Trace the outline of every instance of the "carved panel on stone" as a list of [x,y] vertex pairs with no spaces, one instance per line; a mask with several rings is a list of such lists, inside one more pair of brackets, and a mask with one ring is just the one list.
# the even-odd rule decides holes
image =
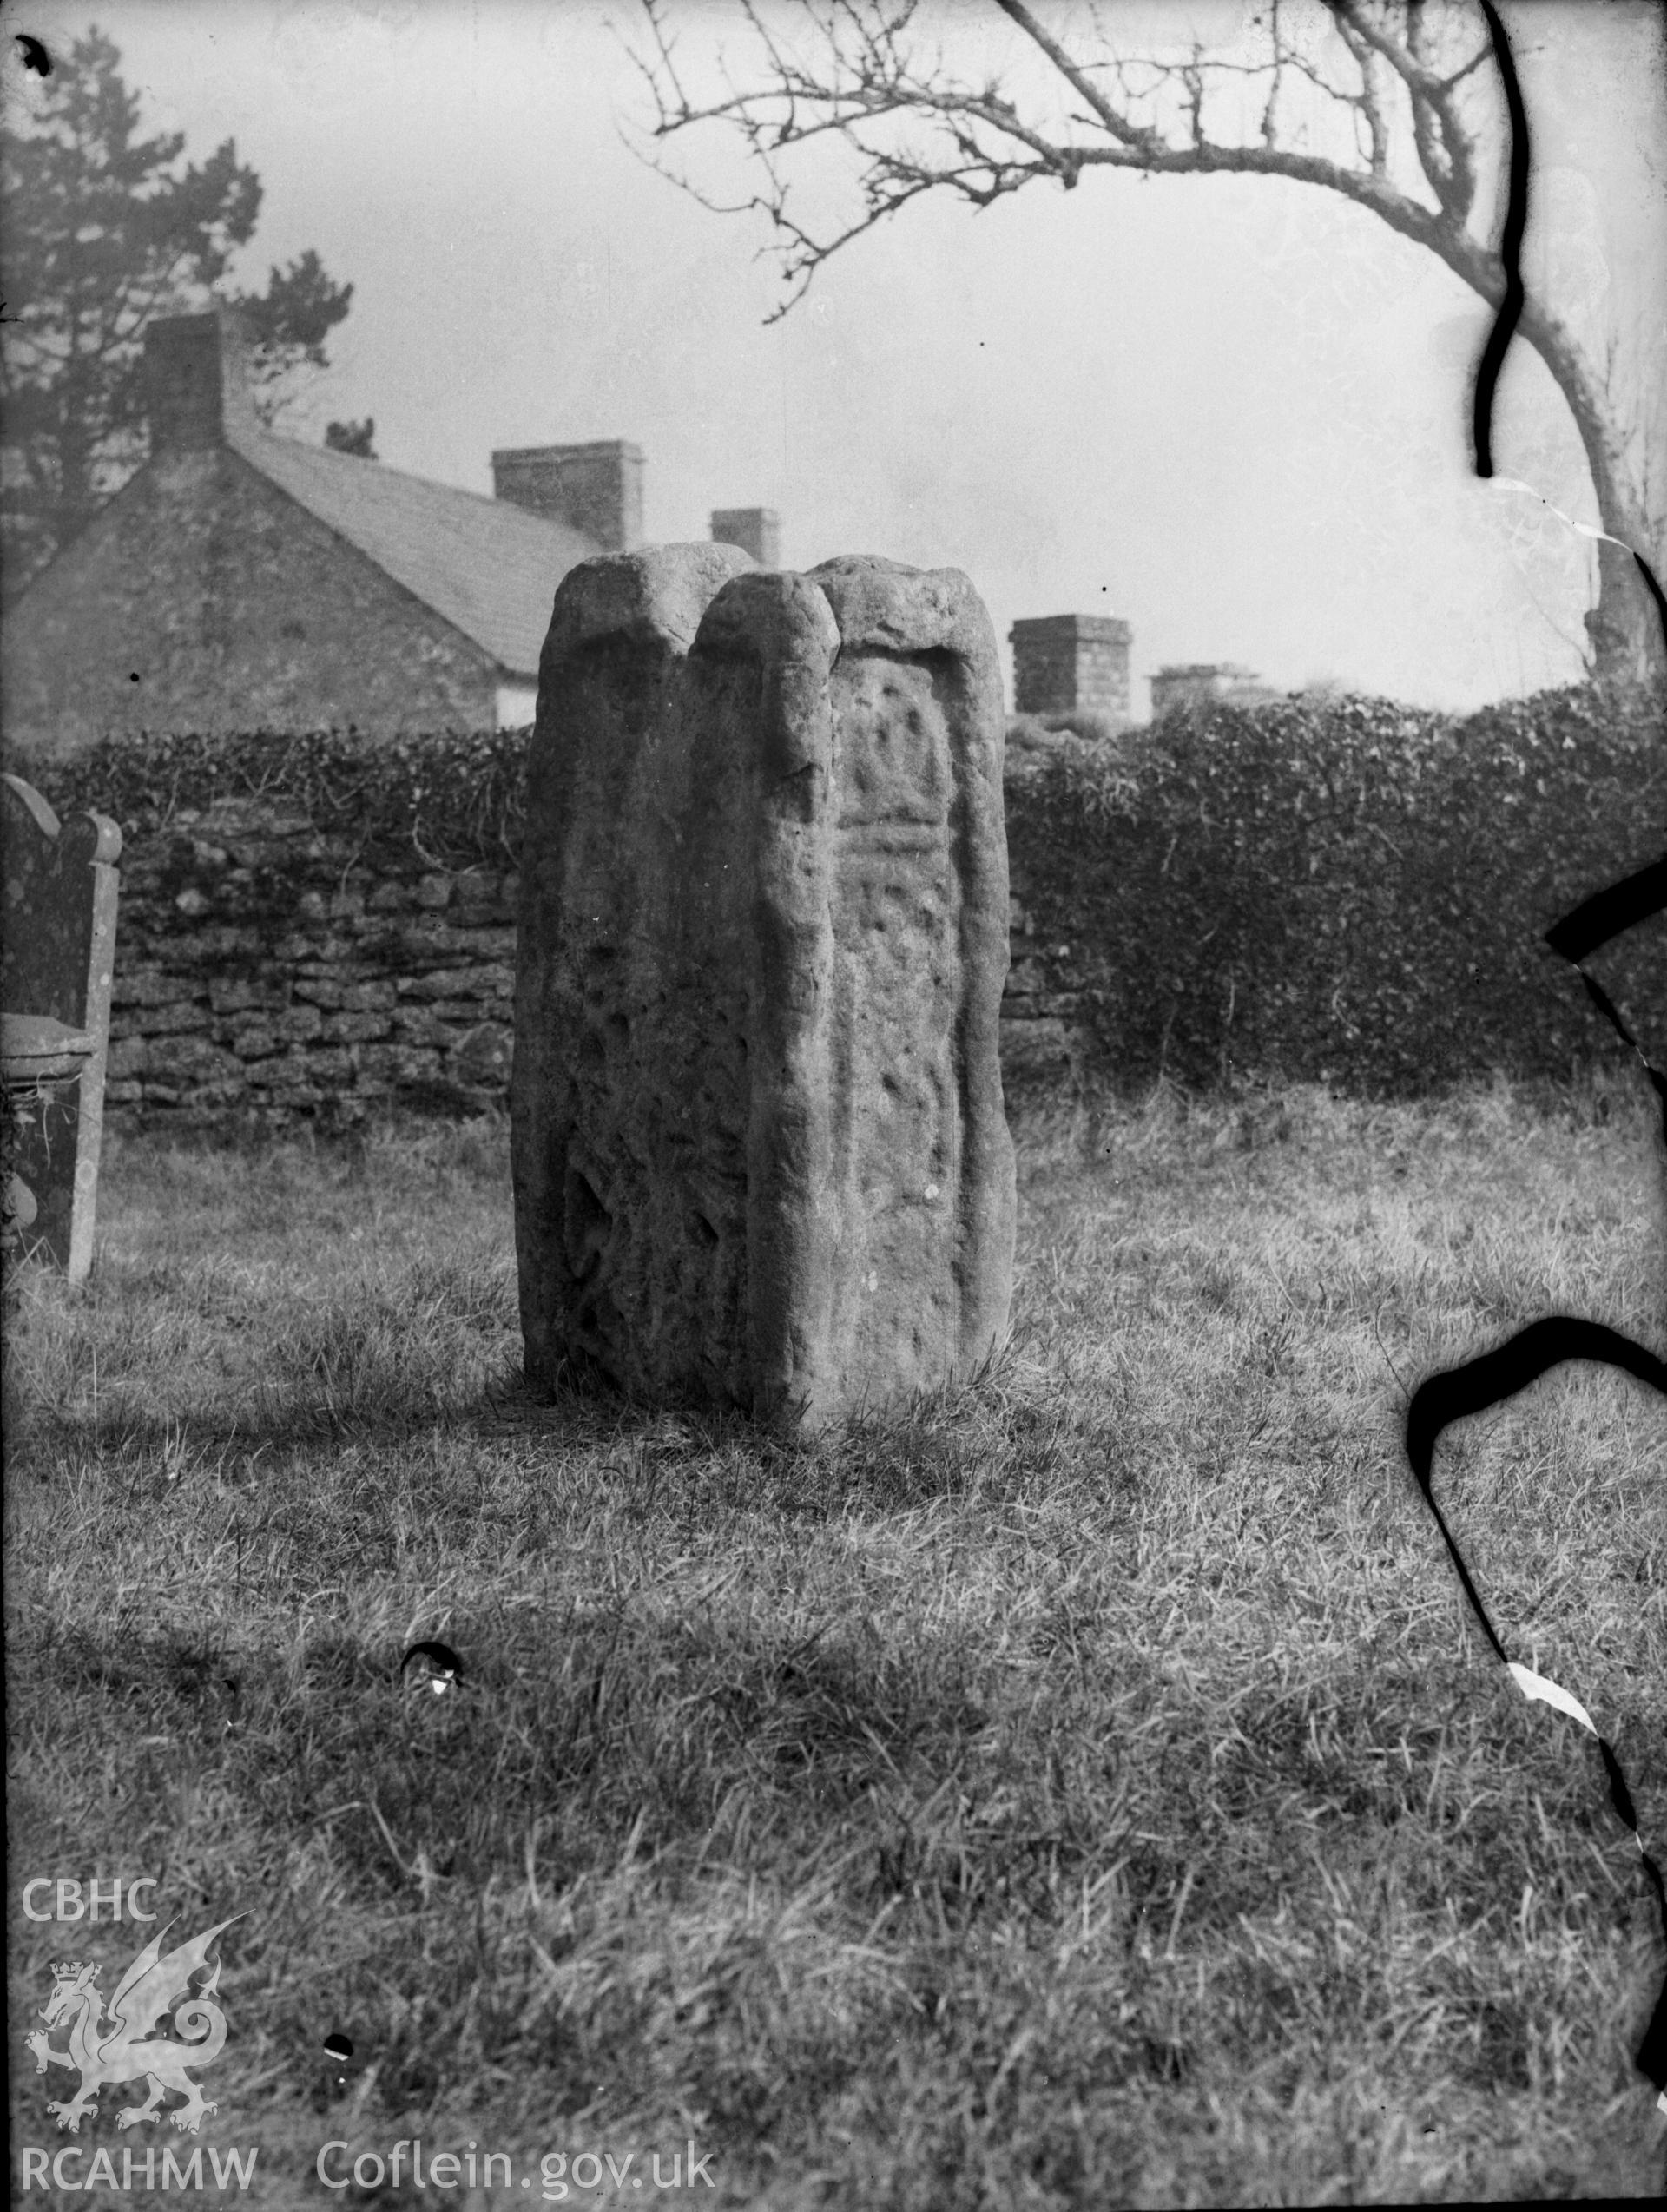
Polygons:
[[757,570],[734,548],[669,547],[582,563],[557,594],[530,766],[511,1102],[518,1256],[529,1375],[548,1386],[566,1371],[595,1373],[650,1401],[700,1399],[820,1418],[863,1402],[890,1402],[975,1366],[1005,1332],[1011,1287],[1014,1178],[997,1059],[997,1019],[1008,952],[1000,685],[988,618],[965,577],[866,560],[834,561],[804,576]]

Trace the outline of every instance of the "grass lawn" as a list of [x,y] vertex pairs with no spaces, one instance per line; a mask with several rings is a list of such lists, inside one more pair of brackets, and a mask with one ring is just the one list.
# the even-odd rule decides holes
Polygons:
[[[504,2204],[613,2202],[901,2208],[1320,2203],[1661,2194],[1667,2123],[1631,2060],[1665,1968],[1653,1901],[1585,1732],[1517,1692],[1476,1628],[1400,1450],[1407,1387],[1553,1309],[1667,1341],[1667,1174],[1642,1092],[1615,1080],[1539,1103],[1503,1086],[1423,1106],[1366,1108],[1311,1091],[1190,1106],[1171,1096],[1022,1127],[1015,1339],[990,1376],[892,1422],[783,1443],[729,1419],[656,1416],[592,1399],[537,1406],[520,1392],[506,1130],[501,1123],[254,1152],[110,1143],[91,1284],[24,1271],[11,1353],[26,1425],[8,1470],[14,2189],[22,2146],[185,2153],[196,2138],[114,2126],[125,2084],[75,2138],[59,2136],[23,2043],[66,1952],[103,1960],[106,1993],[147,1930],[25,1920],[25,1878],[149,1875],[175,1941],[228,1917],[205,2145],[259,2146],[249,2204]],[[1651,1849],[1667,1857],[1667,1427],[1653,1394],[1598,1369],[1565,1369],[1442,1442],[1437,1490],[1506,1648],[1576,1694],[1618,1748]],[[452,1646],[464,1673],[441,1692],[399,1662],[416,1638]],[[425,2184],[373,2181],[396,2142],[422,2141]]]

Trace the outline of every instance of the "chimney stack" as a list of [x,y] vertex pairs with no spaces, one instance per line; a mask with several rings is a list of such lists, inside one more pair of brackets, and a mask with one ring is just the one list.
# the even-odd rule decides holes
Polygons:
[[640,448],[623,441],[605,441],[583,444],[498,451],[491,454],[495,497],[588,536],[606,551],[629,551],[642,543],[642,485],[643,461]]
[[1090,712],[1111,716],[1128,714],[1130,624],[1116,617],[1066,615],[1015,622],[1010,633],[1015,670],[1015,712],[1021,714]]
[[209,450],[223,443],[227,411],[247,411],[246,335],[234,313],[218,307],[208,313],[161,319],[148,324],[144,335],[144,379],[151,454]]
[[1276,690],[1262,683],[1255,671],[1240,664],[1168,664],[1156,670],[1150,680],[1153,717],[1155,721],[1178,708],[1204,706],[1214,701],[1248,706],[1271,701],[1282,695]]
[[714,510],[710,517],[710,534],[714,543],[733,545],[748,552],[761,567],[772,569],[779,567],[779,517],[774,510],[761,508]]

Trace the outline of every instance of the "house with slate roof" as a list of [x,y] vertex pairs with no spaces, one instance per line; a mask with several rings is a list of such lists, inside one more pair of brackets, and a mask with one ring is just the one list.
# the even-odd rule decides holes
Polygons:
[[[368,734],[518,726],[532,720],[538,661],[557,583],[578,561],[641,543],[642,454],[623,442],[494,451],[494,497],[425,480],[379,463],[275,435],[260,425],[247,390],[244,347],[233,318],[222,313],[162,319],[145,333],[148,460],[12,605],[0,644],[0,715],[9,739],[60,756],[121,732],[354,728]],[[773,556],[775,517],[766,510],[728,510],[714,516],[715,536]]]

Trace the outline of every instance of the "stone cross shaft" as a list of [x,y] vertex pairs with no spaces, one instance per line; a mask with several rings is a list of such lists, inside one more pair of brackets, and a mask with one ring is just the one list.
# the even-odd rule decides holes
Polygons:
[[1005,1335],[1011,1294],[1016,1191],[996,1044],[1008,954],[1008,885],[1002,801],[1003,708],[996,644],[985,608],[962,575],[842,557],[804,575],[758,570],[737,548],[662,546],[583,563],[560,585],[542,663],[522,866],[511,1114],[517,1238],[527,1375],[537,1386],[588,1373],[650,1404],[706,1401],[816,1421],[893,1404],[976,1367]]

